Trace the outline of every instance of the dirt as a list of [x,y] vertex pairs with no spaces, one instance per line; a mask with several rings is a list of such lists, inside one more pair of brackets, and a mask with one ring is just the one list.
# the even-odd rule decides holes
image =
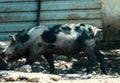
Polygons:
[[[106,64],[107,66],[107,70],[108,74],[106,75],[102,74],[102,73],[99,67],[99,63],[98,66],[94,66],[94,72],[92,74],[88,74],[85,72],[86,66],[85,66],[87,59],[84,55],[84,53],[80,53],[79,55],[75,55],[74,57],[70,58],[68,58],[64,56],[54,56],[54,63],[56,70],[54,75],[58,76],[62,79],[57,80],[57,81],[52,79],[52,82],[50,78],[48,79],[47,80],[46,75],[52,75],[50,74],[49,73],[49,66],[43,56],[40,60],[40,62],[36,61],[32,66],[32,67],[28,65],[24,65],[25,61],[25,59],[20,59],[14,63],[12,63],[12,71],[14,71],[14,73],[12,74],[7,71],[5,72],[9,73],[6,75],[13,75],[13,79],[14,77],[15,72],[17,73],[18,71],[22,73],[21,74],[25,75],[21,72],[27,72],[27,74],[31,75],[32,72],[33,74],[34,72],[35,76],[39,76],[41,80],[43,81],[35,81],[39,79],[37,78],[31,78],[29,82],[33,82],[48,83],[66,83],[64,82],[71,83],[89,83],[87,82],[96,83],[119,83],[120,79],[120,49],[114,49],[110,50],[101,50],[101,53],[104,55]],[[13,81],[9,80],[7,81],[2,79],[2,74],[0,74],[0,78],[1,82],[28,82],[29,75],[28,77],[26,77],[27,80],[24,79],[14,80]],[[39,75],[38,74],[38,73],[42,73]],[[0,73],[2,72],[1,70]],[[25,76],[27,76],[26,74]],[[40,76],[41,75],[43,76]]]

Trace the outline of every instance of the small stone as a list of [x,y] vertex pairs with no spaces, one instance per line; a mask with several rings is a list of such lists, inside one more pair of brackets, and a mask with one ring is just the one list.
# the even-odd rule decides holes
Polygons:
[[115,73],[115,76],[119,77],[120,75],[117,73]]
[[95,75],[96,75],[96,72],[94,70],[92,74]]
[[5,81],[17,81],[12,77],[8,77],[10,78],[5,78]]
[[92,74],[88,74],[87,79],[93,78],[92,77],[93,75]]
[[32,70],[31,66],[29,65],[25,65],[20,68],[15,69],[16,71],[25,72],[31,72]]
[[55,75],[49,75],[47,76],[51,79],[49,80],[57,81],[61,80],[61,76]]
[[0,82],[5,82],[5,79],[4,78],[0,78]]
[[51,77],[50,80],[57,81],[58,81],[62,78],[59,78]]
[[39,82],[40,78],[31,78],[26,81],[28,82]]

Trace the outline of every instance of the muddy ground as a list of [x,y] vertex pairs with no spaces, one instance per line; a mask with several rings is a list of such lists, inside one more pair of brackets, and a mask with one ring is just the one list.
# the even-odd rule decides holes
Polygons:
[[[54,64],[56,69],[55,74],[71,74],[86,73],[85,71],[86,69],[87,57],[83,54],[85,53],[81,53],[77,55],[74,55],[74,57],[67,57],[60,55],[62,56],[59,56],[55,55],[54,58]],[[112,50],[101,50],[101,53],[104,55],[106,64],[107,66],[107,70],[108,74],[112,74],[116,73],[120,74],[120,49],[116,49]],[[43,56],[40,60],[35,62],[32,66],[32,71],[30,72],[36,72],[49,73],[49,66],[47,62]],[[25,59],[20,59],[12,65],[15,67],[12,69],[18,69],[22,66],[24,65],[25,61]],[[98,65],[94,66],[94,71],[97,73],[101,74],[101,69],[100,71],[99,62]]]
[[[41,82],[42,83],[51,83],[55,82],[60,83],[66,83],[64,82],[71,83],[89,83],[87,82],[96,83],[119,83],[120,81],[120,49],[111,49],[107,50],[101,50],[101,53],[104,55],[106,64],[107,66],[108,75],[106,75],[102,74],[100,69],[99,68],[99,63],[98,66],[94,66],[95,71],[91,74],[87,74],[85,71],[86,67],[85,65],[87,61],[87,59],[84,54],[85,53],[81,53],[77,55],[74,55],[74,57],[68,59],[67,57],[63,56],[54,56],[54,63],[56,70],[54,75],[60,76],[61,78],[61,79],[57,81],[53,81]],[[29,72],[36,73],[36,74],[40,73],[45,74],[49,74],[49,66],[45,59],[44,58],[44,57],[40,59],[40,61],[41,62],[37,61],[32,65],[32,68],[27,67],[25,70],[20,67],[24,66],[25,60],[26,59],[20,59],[14,63],[12,65],[12,71],[13,69],[16,73],[16,71]],[[27,82],[24,80],[20,80],[22,81],[11,81],[14,82]],[[10,81],[5,81],[5,80],[2,82],[12,82]],[[30,74],[32,73],[27,73]]]

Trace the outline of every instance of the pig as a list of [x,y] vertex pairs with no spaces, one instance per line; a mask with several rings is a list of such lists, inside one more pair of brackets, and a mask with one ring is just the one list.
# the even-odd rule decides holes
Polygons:
[[53,56],[53,54],[59,55],[72,56],[82,51],[84,52],[88,59],[88,63],[86,71],[89,73],[93,71],[93,64],[94,66],[96,62],[97,64],[97,59],[100,63],[100,68],[103,73],[106,74],[106,68],[104,60],[104,57],[100,52],[98,48],[98,43],[96,42],[99,42],[98,34],[101,30],[92,25],[79,23],[80,24],[61,24],[49,26],[43,25],[38,26],[31,28],[26,29],[19,31],[15,34],[10,36],[11,38],[11,42],[3,51],[4,56],[7,57],[7,61],[13,61],[23,57],[27,59],[26,64],[30,64],[30,65],[35,61],[42,55],[45,57],[50,67],[50,73],[53,73],[55,70]]

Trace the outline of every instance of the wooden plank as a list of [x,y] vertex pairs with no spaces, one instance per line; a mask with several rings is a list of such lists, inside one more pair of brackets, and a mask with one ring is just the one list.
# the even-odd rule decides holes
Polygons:
[[71,9],[71,10],[75,9],[73,10],[78,9],[76,10],[83,9],[96,9],[97,7],[97,9],[100,8],[101,8],[101,2],[97,1],[91,2],[93,1],[81,1],[83,2],[76,0],[78,1],[73,0],[67,1],[62,1],[56,0],[58,1],[48,1],[44,2],[46,1],[41,2],[41,10],[64,10]]
[[[101,8],[101,6],[100,2],[96,1],[93,2],[89,1],[81,1],[83,2],[76,0],[78,1],[72,1],[74,0],[70,1],[62,1],[56,0],[58,1],[42,1],[41,4],[41,10],[70,10],[68,9],[72,10],[75,9],[73,10],[78,9],[76,10],[81,9],[88,9],[97,8]],[[37,3],[38,2],[15,2],[17,3],[13,2],[15,3],[0,3],[0,12],[10,12],[17,11],[15,12],[22,11],[36,11],[37,9],[37,5],[36,7]]]
[[[13,32],[21,30],[25,28],[27,28],[31,27],[36,26],[36,22],[15,22],[11,23],[0,23],[0,32]],[[40,23],[44,25],[48,25],[61,24],[70,23],[68,24],[73,23],[85,23],[94,25],[100,28],[102,27],[102,25],[101,20],[66,20],[54,21],[50,20],[52,21],[40,21]]]
[[[20,1],[26,1],[29,2],[29,1],[37,1],[37,0],[0,0],[0,2],[20,2]],[[93,1],[94,2],[94,1],[100,1],[100,0],[78,0],[78,1]],[[57,0],[41,0],[41,1],[57,1]],[[72,1],[72,0],[59,0],[59,1]],[[77,0],[76,0],[77,1]]]
[[[62,19],[66,20],[70,20],[70,19],[74,20],[89,19],[101,18],[101,10],[71,10],[73,11],[67,10],[69,11],[42,11],[40,15],[41,15],[40,18],[41,16],[41,20],[62,20]],[[0,13],[0,22],[5,22],[18,21],[16,22],[21,21],[34,21],[38,18],[36,18],[37,14],[36,12],[15,12],[11,13]]]
[[41,11],[41,17],[40,15],[42,21],[43,20],[61,20],[62,19],[66,20],[69,19],[67,20],[71,19],[75,19],[73,20],[79,19],[77,20],[82,19],[90,19],[101,18],[101,10],[70,10],[66,11]]
[[17,23],[13,22],[15,23],[0,23],[0,32],[13,32],[21,30],[25,28],[30,28],[34,26],[36,26],[36,22],[15,22]]
[[[40,0],[43,1],[74,1],[72,0]],[[101,1],[99,0],[74,0],[77,1]]]
[[[75,1],[86,2],[90,2],[88,1],[92,2],[96,1],[100,2],[102,0],[75,0]],[[51,1],[72,1],[74,0],[41,0],[42,2]]]
[[0,0],[0,2],[27,2],[34,1],[38,1],[36,0]]
[[0,12],[15,12],[28,11],[37,11],[37,2],[18,2],[16,3],[0,3]]
[[37,13],[33,12],[17,12],[19,13],[13,12],[15,13],[0,13],[0,22],[6,22],[15,21],[13,22],[20,21],[32,21],[30,20],[34,21],[37,20]]
[[[0,23],[0,32],[13,32],[21,30],[25,28],[28,28],[36,26],[36,22],[18,22],[16,23],[12,22],[14,23]],[[69,23],[67,24],[74,23],[85,23],[94,25],[100,28],[102,27],[102,25],[101,20],[62,20],[58,21],[40,21],[41,24],[46,25],[51,25],[58,24],[62,24]]]
[[80,23],[84,23],[93,25],[99,28],[102,28],[102,21],[99,19],[94,19],[92,20],[59,20],[55,21],[57,20],[52,21],[54,20],[48,21],[40,21],[40,24],[47,25],[61,24],[65,24],[68,23],[66,24],[76,23],[74,24]]

